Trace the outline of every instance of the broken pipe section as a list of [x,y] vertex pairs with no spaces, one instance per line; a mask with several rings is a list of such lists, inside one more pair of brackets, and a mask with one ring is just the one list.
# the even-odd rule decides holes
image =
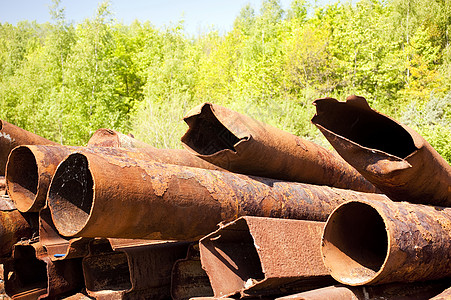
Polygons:
[[280,181],[218,171],[116,157],[107,155],[86,153],[75,153],[68,156],[58,167],[51,183],[48,195],[48,203],[54,223],[59,233],[65,236],[195,240],[215,230],[218,223],[222,221],[231,221],[242,215],[252,215],[325,221],[332,210],[345,201],[359,198],[378,200],[387,199],[384,195],[358,192],[330,187]]
[[325,265],[336,280],[344,284],[353,285],[376,284],[398,282],[412,282],[439,279],[451,276],[451,208],[445,208],[391,201],[351,201],[341,205],[334,210],[327,221],[323,236],[322,251]]
[[333,284],[334,280],[330,276],[322,261],[320,249],[322,231],[325,223],[321,222],[254,217],[242,217],[237,220],[200,239],[200,251],[202,265],[209,277],[215,297],[224,297],[237,295],[246,296],[272,296],[313,289]]
[[184,119],[189,126],[188,130],[182,138],[183,145],[200,157],[212,163],[230,171],[245,174],[299,182],[332,186],[366,192],[375,192],[377,189],[339,156],[318,145],[249,117],[215,104],[205,103],[191,110]]
[[364,97],[350,96],[345,103],[332,98],[317,99],[314,103],[318,111],[311,121],[317,126],[332,145],[343,158],[390,198],[396,201],[405,201],[442,206],[451,206],[451,167],[424,138],[412,129],[394,120],[371,109]]

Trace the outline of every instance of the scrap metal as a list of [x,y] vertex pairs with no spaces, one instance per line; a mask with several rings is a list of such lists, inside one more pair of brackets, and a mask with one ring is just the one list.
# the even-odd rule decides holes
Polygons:
[[451,208],[447,208],[413,204],[405,202],[353,200],[342,204],[333,211],[326,224],[324,231],[321,249],[326,267],[330,270],[331,275],[339,282],[353,286],[366,284],[370,285],[395,282],[410,282],[430,280],[451,277]]
[[59,233],[66,236],[101,237],[189,240],[195,240],[216,229],[216,224],[222,221],[231,221],[242,215],[250,215],[325,221],[327,217],[334,208],[345,201],[359,198],[379,200],[387,199],[384,195],[358,192],[330,187],[280,181],[218,171],[145,161],[88,153],[75,153],[68,156],[58,167],[52,180],[48,195],[48,203],[54,223]]
[[414,130],[390,118],[371,109],[364,97],[350,96],[344,103],[332,98],[315,99],[317,112],[312,121],[319,129],[343,158],[390,198],[396,201],[405,201],[442,206],[451,206],[451,167],[425,139]]
[[320,250],[322,231],[325,223],[321,222],[254,217],[243,217],[222,227],[216,231],[206,236],[199,241],[202,266],[206,270],[216,297],[225,297],[238,295],[242,297],[283,295],[289,293],[308,290],[329,285],[334,283],[323,263]]
[[249,117],[215,104],[204,103],[191,110],[184,118],[185,122],[189,125],[189,129],[181,139],[185,147],[200,157],[212,163],[230,171],[245,174],[292,181],[332,186],[366,192],[375,192],[377,189],[339,156],[316,144]]

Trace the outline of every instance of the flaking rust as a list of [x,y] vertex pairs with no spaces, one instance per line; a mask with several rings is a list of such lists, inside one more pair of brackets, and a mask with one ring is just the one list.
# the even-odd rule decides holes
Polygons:
[[199,243],[202,265],[209,277],[215,297],[225,297],[241,295],[241,297],[257,297],[261,296],[270,297],[327,286],[335,282],[330,276],[322,261],[320,250],[321,237],[324,222],[319,222],[299,220],[288,220],[272,218],[251,217],[247,216],[225,225],[216,231],[202,238]]
[[0,175],[5,175],[5,171],[8,158],[8,156],[12,150],[16,147],[20,145],[45,145],[49,144],[57,145],[57,143],[44,138],[7,122],[3,120],[0,120]]
[[76,152],[99,153],[120,158],[133,158],[172,164],[177,164],[203,168],[219,169],[219,168],[205,161],[196,157],[185,150],[167,149],[164,150],[151,147],[143,148],[135,148],[91,147],[77,147],[54,145],[23,145],[12,150],[7,166],[6,182],[9,195],[15,203],[18,210],[22,212],[38,212],[41,208],[45,206],[46,197],[51,180],[58,165],[62,160],[70,154]]
[[185,147],[201,158],[230,171],[245,174],[292,181],[346,188],[366,192],[375,192],[377,189],[339,156],[316,144],[221,106],[209,103],[204,103],[192,109],[184,118],[185,122],[189,125],[189,129],[181,139]]
[[367,201],[359,200],[345,203],[336,208],[329,217],[323,235],[322,253],[326,267],[330,270],[331,274],[337,281],[349,285],[378,284],[396,282],[413,282],[451,277],[451,208],[434,207],[403,202],[383,201]]
[[317,112],[312,121],[320,130],[342,157],[372,183],[393,200],[444,206],[451,206],[451,167],[424,138],[412,129],[390,118],[371,109],[364,97],[350,96],[345,103],[332,98],[315,99]]
[[[358,192],[330,187],[288,182],[211,170],[108,156],[100,154],[82,153],[75,153],[70,155],[58,166],[49,189],[48,202],[56,229],[64,236],[133,238],[187,240],[195,240],[214,230],[219,222],[234,220],[237,216],[250,215],[315,220],[324,221],[334,208],[345,201],[359,198],[379,200],[387,199],[384,195]],[[74,177],[87,179],[80,181]],[[104,217],[107,211],[108,218]]]

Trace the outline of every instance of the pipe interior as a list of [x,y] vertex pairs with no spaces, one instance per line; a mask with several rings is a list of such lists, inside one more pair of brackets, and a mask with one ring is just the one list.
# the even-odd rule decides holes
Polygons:
[[376,275],[382,267],[388,252],[388,237],[384,222],[382,218],[375,209],[365,203],[350,202],[341,206],[334,211],[327,222],[324,232],[322,249],[325,265],[331,270],[331,274],[334,278],[343,283],[353,285],[366,283]]
[[11,152],[7,166],[7,170],[6,179],[8,187],[8,191],[16,206],[21,211],[27,211],[33,204],[36,197],[39,177],[38,167],[34,155],[31,150],[25,147],[18,147]]
[[193,150],[202,155],[211,155],[223,150],[229,149],[233,151],[236,151],[234,147],[240,140],[218,120],[212,111],[210,105],[204,105],[200,114],[186,119],[186,121],[190,127],[186,134],[182,137],[182,141]]
[[356,143],[367,148],[376,149],[401,158],[405,158],[417,149],[411,136],[403,127],[387,117],[379,114],[373,111],[351,106],[345,103],[338,102],[334,103],[330,103],[326,106],[319,101],[317,104],[318,115],[313,120],[327,129]]
[[65,236],[72,236],[79,232],[84,226],[88,220],[93,202],[93,179],[88,167],[88,160],[83,154],[75,153],[67,157],[58,167],[53,178],[49,191],[48,198],[48,203],[50,207],[54,223],[59,232]]
[[26,247],[22,247],[16,248],[15,253],[15,258],[13,262],[14,266],[14,274],[15,276],[13,280],[15,284],[14,285],[17,289],[15,292],[15,294],[28,291],[33,289],[37,289],[48,288],[47,266],[45,262],[37,259],[35,251],[30,245]]

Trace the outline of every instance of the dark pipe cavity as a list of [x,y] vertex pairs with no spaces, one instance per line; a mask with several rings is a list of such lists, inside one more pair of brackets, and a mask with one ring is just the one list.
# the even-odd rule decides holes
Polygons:
[[52,209],[53,220],[59,231],[64,235],[69,236],[74,234],[81,230],[89,218],[89,215],[93,201],[93,179],[88,167],[88,161],[83,155],[76,153],[69,156],[59,166],[55,174],[50,187],[48,198],[48,202]]
[[417,149],[411,136],[403,127],[387,117],[379,114],[374,111],[351,106],[348,104],[340,102],[325,102],[326,106],[320,101],[316,102],[318,114],[314,119],[317,123],[329,130],[358,144],[367,148],[376,149],[401,158],[405,158]]
[[12,151],[9,158],[8,167],[6,177],[8,183],[10,196],[16,204],[20,210],[27,210],[32,205],[37,193],[38,181],[38,177],[39,175],[36,160],[32,152],[28,148],[20,147]]
[[341,277],[350,278],[365,278],[374,276],[381,268],[384,262],[388,252],[388,240],[384,222],[382,218],[375,209],[366,204],[354,202],[351,202],[338,208],[331,216],[326,226],[324,233],[325,247],[329,250],[322,253],[327,253],[325,259],[326,265],[332,266],[337,270]]
[[190,128],[185,137],[184,142],[196,152],[202,155],[212,155],[222,150],[229,149],[235,152],[234,145],[241,140],[237,137],[218,120],[212,111],[210,105],[204,105],[200,114],[186,119],[187,124],[189,124]]

